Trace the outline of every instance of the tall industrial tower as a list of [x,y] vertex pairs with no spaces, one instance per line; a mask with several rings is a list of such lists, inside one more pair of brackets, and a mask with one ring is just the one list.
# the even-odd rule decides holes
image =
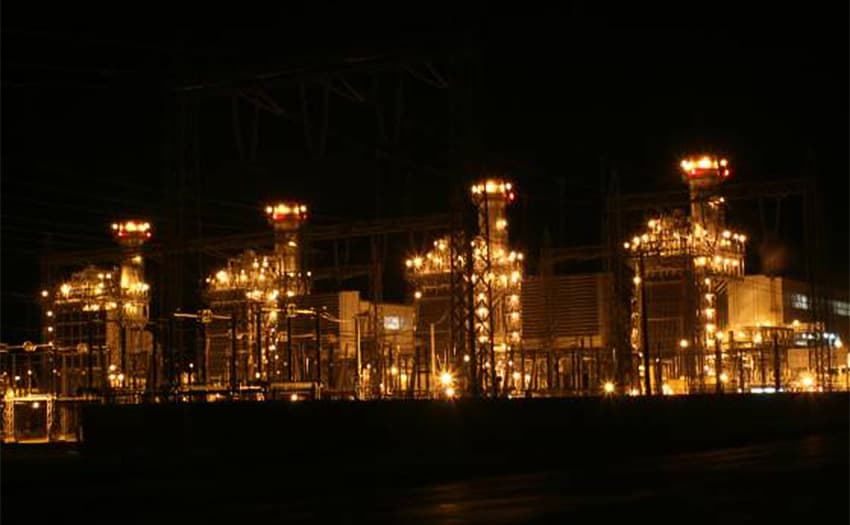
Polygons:
[[720,185],[730,176],[730,167],[727,160],[706,155],[699,158],[683,160],[680,165],[683,181],[689,185],[691,203],[688,216],[679,210],[649,220],[645,231],[624,244],[630,254],[634,269],[634,292],[632,298],[632,347],[636,358],[633,376],[642,378],[641,385],[633,384],[633,391],[667,393],[703,390],[707,380],[715,383],[720,380],[723,358],[721,347],[723,321],[720,317],[718,306],[726,292],[727,280],[743,277],[746,236],[727,229],[725,215],[725,198],[719,194]]
[[280,280],[279,284],[284,296],[291,297],[301,296],[309,292],[309,283],[308,276],[302,272],[301,228],[307,219],[307,205],[289,202],[266,206],[266,211],[269,224],[274,228],[275,242],[274,249],[276,269]]
[[474,331],[478,350],[475,354],[475,364],[483,393],[495,397],[513,390],[525,390],[524,380],[514,366],[514,352],[521,350],[521,285],[523,277],[523,254],[510,250],[506,208],[516,198],[512,183],[499,179],[488,179],[471,186],[471,199],[477,210],[478,224],[478,234],[472,241],[472,270],[471,281],[473,296]]
[[90,266],[74,274],[52,293],[44,289],[47,340],[71,363],[77,362],[72,354],[91,354],[86,359],[88,367],[73,365],[60,380],[60,392],[70,392],[79,387],[100,388],[105,379],[111,388],[143,389],[147,384],[153,337],[147,329],[149,319],[150,287],[145,280],[142,246],[153,236],[149,222],[134,220],[111,224],[113,237],[123,248],[120,267],[100,268]]
[[[243,378],[239,382],[272,380],[269,369],[278,352],[280,310],[296,302],[297,298],[309,293],[311,272],[303,270],[301,243],[301,229],[307,218],[307,205],[293,202],[284,202],[265,206],[267,220],[274,230],[274,251],[262,254],[249,250],[237,257],[229,260],[226,266],[207,278],[206,301],[216,314],[233,316],[236,321],[236,336],[239,358],[235,373]],[[230,384],[232,372],[224,357],[230,352],[230,340],[212,340],[212,348],[205,349],[205,365],[210,368],[205,379],[208,384]]]
[[[477,218],[477,232],[467,241],[460,231],[434,241],[433,248],[423,255],[416,255],[406,260],[407,278],[413,287],[417,305],[417,323],[420,331],[431,328],[431,346],[436,348],[436,355],[429,369],[435,386],[431,394],[439,396],[455,391],[455,384],[473,395],[497,396],[525,390],[524,382],[514,362],[515,353],[521,352],[521,285],[523,277],[523,254],[510,250],[506,207],[516,198],[512,183],[499,179],[488,179],[472,185],[470,194]],[[450,327],[439,332],[434,329],[435,324]],[[470,342],[465,340],[468,330],[472,330]],[[468,324],[464,319],[467,313],[471,314]]]

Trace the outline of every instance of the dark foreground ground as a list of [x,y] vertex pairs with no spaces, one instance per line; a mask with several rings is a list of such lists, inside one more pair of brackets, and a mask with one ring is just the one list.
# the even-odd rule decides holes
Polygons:
[[86,446],[4,447],[2,454],[2,523],[395,523],[818,523],[848,523],[850,451],[847,396],[813,397],[731,398],[716,403],[707,398],[646,401],[583,400],[449,405],[428,403],[347,406],[320,404],[203,407],[107,408],[88,415]]

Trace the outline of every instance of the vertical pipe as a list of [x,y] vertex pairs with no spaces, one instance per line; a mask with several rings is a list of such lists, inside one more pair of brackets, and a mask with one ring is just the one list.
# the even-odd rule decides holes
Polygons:
[[466,256],[466,271],[468,280],[467,291],[467,305],[469,306],[467,315],[469,346],[469,352],[470,388],[472,396],[476,398],[480,396],[478,373],[477,339],[475,335],[475,327],[474,288],[472,284],[471,278],[474,273],[473,269],[472,250],[472,243],[467,242],[466,247],[467,251]]
[[237,366],[237,355],[236,332],[236,317],[232,313],[230,316],[230,385],[232,394],[236,393],[238,386],[236,370]]
[[655,392],[663,394],[663,366],[661,357],[662,353],[661,344],[657,342],[656,346],[655,369]]
[[335,389],[334,376],[334,347],[332,343],[328,348],[328,373],[327,378],[328,388]]
[[159,337],[158,336],[158,327],[156,323],[154,323],[152,333],[151,362],[151,370],[150,383],[148,389],[148,393],[155,393],[158,387],[157,346]]
[[721,376],[723,372],[722,361],[722,353],[721,346],[719,338],[715,337],[715,393],[720,395],[723,391],[723,384],[722,386]]
[[46,367],[46,372],[50,375],[49,386],[51,395],[55,397],[57,395],[56,366],[56,349],[53,347],[48,347],[48,350],[45,354],[45,360],[49,363]]
[[262,311],[258,306],[257,310],[256,321],[256,330],[255,334],[256,344],[256,367],[255,378],[258,382],[262,380],[262,374],[263,370],[262,361],[263,356],[262,355]]
[[120,340],[120,372],[122,376],[121,385],[122,389],[126,387],[127,376],[129,375],[126,365],[127,351],[127,339],[126,328],[122,323],[118,323],[119,336]]
[[288,378],[289,382],[294,382],[294,364],[293,360],[292,337],[292,316],[287,313],[286,323],[287,335],[286,345],[287,355]]
[[833,339],[827,339],[826,344],[827,355],[826,384],[826,391],[831,393],[832,389],[832,377],[831,373],[832,361],[832,355]]
[[175,362],[174,341],[174,317],[168,317],[166,344],[166,352],[164,352],[164,363],[166,367],[167,382],[168,382],[167,386],[169,391],[174,387],[174,366]]
[[774,330],[773,337],[774,365],[774,374],[775,390],[778,394],[781,386],[781,378],[780,361],[778,341],[778,334]]
[[207,384],[208,375],[207,370],[208,366],[207,343],[207,324],[199,320],[198,326],[199,338],[199,342],[201,349],[200,355],[198,360],[199,362],[199,383],[205,385]]
[[764,348],[764,344],[763,340],[759,345],[759,354],[761,374],[761,379],[762,387],[766,387],[768,383],[767,382],[766,358]]
[[392,344],[388,345],[389,351],[389,366],[387,369],[387,373],[389,377],[387,377],[387,384],[388,386],[387,391],[395,395],[395,389],[396,379],[392,371],[392,370],[395,365],[396,361],[396,357],[394,353]]
[[429,370],[431,390],[430,394],[432,398],[437,398],[437,375],[435,355],[435,324],[430,322],[430,334],[429,357]]
[[520,370],[521,378],[520,378],[522,389],[521,387],[521,391],[526,392],[525,373],[526,375],[525,368],[525,354],[524,345],[520,344]]
[[744,357],[743,350],[737,347],[734,338],[734,331],[730,330],[728,334],[729,340],[729,345],[730,359],[733,354],[733,349],[737,358],[738,376],[738,388],[742,394],[745,388],[744,381]]
[[88,348],[87,377],[87,385],[88,393],[91,394],[93,390],[93,373],[94,335],[93,331],[94,325],[90,319],[87,324]]
[[361,339],[359,316],[355,315],[354,319],[355,323],[355,347],[356,359],[355,382],[355,396],[359,401],[362,397],[362,362]]
[[648,396],[651,395],[650,364],[648,327],[647,322],[646,293],[644,258],[642,250],[639,256],[640,297],[642,342],[644,373],[644,394]]
[[[108,367],[105,365],[108,360],[106,354],[108,349],[104,345],[100,345],[100,355],[99,359],[101,372],[101,378],[102,392],[105,399],[108,394],[110,402],[113,398],[112,392],[108,381]],[[104,329],[105,331],[105,324]]]
[[316,367],[317,383],[321,386],[322,378],[321,355],[321,325],[320,327],[321,316],[319,310],[317,306],[315,313],[315,326],[316,348]]

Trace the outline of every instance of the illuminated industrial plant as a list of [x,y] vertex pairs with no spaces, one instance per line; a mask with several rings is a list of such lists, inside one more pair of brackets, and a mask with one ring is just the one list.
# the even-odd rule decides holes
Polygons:
[[[99,268],[91,266],[73,274],[69,280],[61,283],[53,293],[42,294],[45,300],[46,339],[62,352],[99,352],[98,359],[103,359],[102,365],[108,368],[107,377],[110,387],[119,389],[142,390],[148,381],[149,358],[152,346],[152,337],[148,330],[150,293],[150,286],[145,280],[144,263],[142,247],[151,238],[152,232],[149,222],[130,220],[112,224],[113,237],[123,249],[120,266],[116,268]],[[72,377],[64,377],[60,391],[68,390],[75,381]]]
[[[696,159],[686,159],[681,162],[682,177],[689,187],[691,205],[688,216],[678,210],[649,220],[645,230],[623,245],[630,252],[634,273],[634,292],[632,298],[631,345],[638,359],[636,376],[643,376],[644,394],[652,382],[658,392],[674,389],[664,379],[662,359],[678,348],[688,355],[675,360],[669,372],[675,377],[687,377],[686,384],[678,385],[681,390],[697,388],[693,378],[704,378],[705,372],[712,376],[720,366],[709,353],[721,336],[717,312],[718,296],[726,293],[727,281],[741,278],[744,274],[746,235],[728,229],[726,225],[725,198],[718,193],[719,185],[731,175],[728,160],[707,156]],[[662,321],[656,321],[651,329],[648,325],[647,288],[651,282],[658,289],[666,285],[674,287],[685,286],[679,293],[691,304],[681,310],[697,313],[692,319],[685,313],[680,329],[665,329]]]
[[27,427],[32,420],[43,421],[44,439],[75,439],[77,415],[69,401],[94,399],[95,391],[116,396],[127,402],[139,402],[151,376],[153,337],[149,325],[150,285],[145,281],[143,245],[153,236],[149,222],[130,220],[112,224],[113,237],[122,248],[120,265],[104,267],[88,266],[74,273],[66,280],[53,287],[41,291],[40,300],[43,310],[43,343],[24,342],[20,347],[23,355],[5,362],[3,377],[6,387],[3,398],[3,428],[16,429],[20,425]]
[[[308,216],[306,204],[284,202],[266,206],[265,210],[268,221],[274,231],[274,250],[269,253],[260,253],[250,250],[228,261],[226,266],[207,278],[206,301],[216,314],[233,317],[236,325],[236,338],[242,348],[241,353],[248,377],[254,380],[272,380],[268,370],[277,350],[279,318],[284,318],[278,313],[288,306],[294,307],[299,298],[309,293],[311,272],[302,269],[301,229]],[[205,357],[204,370],[208,384],[228,384],[234,371],[227,367],[221,357],[229,352],[229,342],[224,341],[221,348],[211,348],[211,358]]]
[[[41,291],[43,337],[37,342],[2,346],[3,425],[15,429],[9,440],[28,439],[32,420],[45,430],[38,439],[66,439],[78,426],[79,407],[90,402],[184,402],[188,401],[425,398],[449,401],[462,397],[677,394],[714,392],[767,393],[785,391],[821,392],[850,387],[850,363],[841,326],[827,313],[850,319],[850,303],[837,294],[829,303],[808,284],[777,276],[744,274],[748,236],[726,225],[726,200],[719,190],[732,171],[727,160],[706,155],[680,163],[682,177],[689,187],[690,207],[644,218],[646,226],[618,249],[567,248],[558,253],[542,249],[537,274],[526,277],[524,254],[511,249],[507,208],[516,198],[512,182],[491,178],[472,185],[469,194],[477,225],[466,230],[460,212],[422,231],[449,231],[425,252],[408,257],[403,265],[413,299],[405,304],[385,303],[377,290],[369,301],[357,289],[315,293],[302,239],[309,211],[303,203],[281,202],[264,207],[274,248],[248,249],[209,272],[200,295],[204,306],[199,312],[165,311],[150,319],[151,287],[145,278],[144,251],[153,234],[149,222],[132,220],[111,224],[112,237],[122,249],[112,265],[87,266]],[[553,275],[556,261],[582,260],[600,253],[613,265],[600,273]],[[375,261],[368,276],[380,279],[381,264]],[[333,272],[313,268],[319,276],[341,274],[337,261]],[[621,280],[628,265],[633,285]]]
[[[506,207],[516,198],[512,184],[503,180],[489,179],[471,186],[472,202],[476,209],[478,232],[471,240],[468,255],[461,253],[449,237],[434,241],[433,248],[423,255],[417,255],[406,260],[408,278],[415,288],[414,297],[422,304],[422,298],[449,293],[460,282],[463,287],[471,287],[472,304],[464,305],[472,311],[475,353],[466,346],[462,364],[454,360],[453,365],[459,368],[472,366],[482,392],[495,396],[525,388],[514,370],[514,354],[521,347],[522,325],[521,289],[524,271],[523,254],[510,250]],[[467,294],[454,294],[454,308],[464,310],[456,304],[466,301]],[[471,257],[471,265],[466,265],[465,257]]]

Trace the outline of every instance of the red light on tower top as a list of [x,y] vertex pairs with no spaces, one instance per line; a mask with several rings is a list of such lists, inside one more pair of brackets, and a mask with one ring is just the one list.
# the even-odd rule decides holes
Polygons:
[[139,245],[151,238],[152,234],[150,223],[145,221],[131,220],[111,224],[114,238],[120,243],[126,245]]
[[683,180],[690,183],[712,184],[721,182],[729,177],[731,173],[730,167],[727,159],[708,155],[702,155],[704,156],[688,158],[681,161],[680,166],[682,173]]
[[269,223],[273,225],[283,223],[295,222],[297,223],[306,221],[308,213],[307,206],[296,202],[283,202],[266,206],[265,209]]

